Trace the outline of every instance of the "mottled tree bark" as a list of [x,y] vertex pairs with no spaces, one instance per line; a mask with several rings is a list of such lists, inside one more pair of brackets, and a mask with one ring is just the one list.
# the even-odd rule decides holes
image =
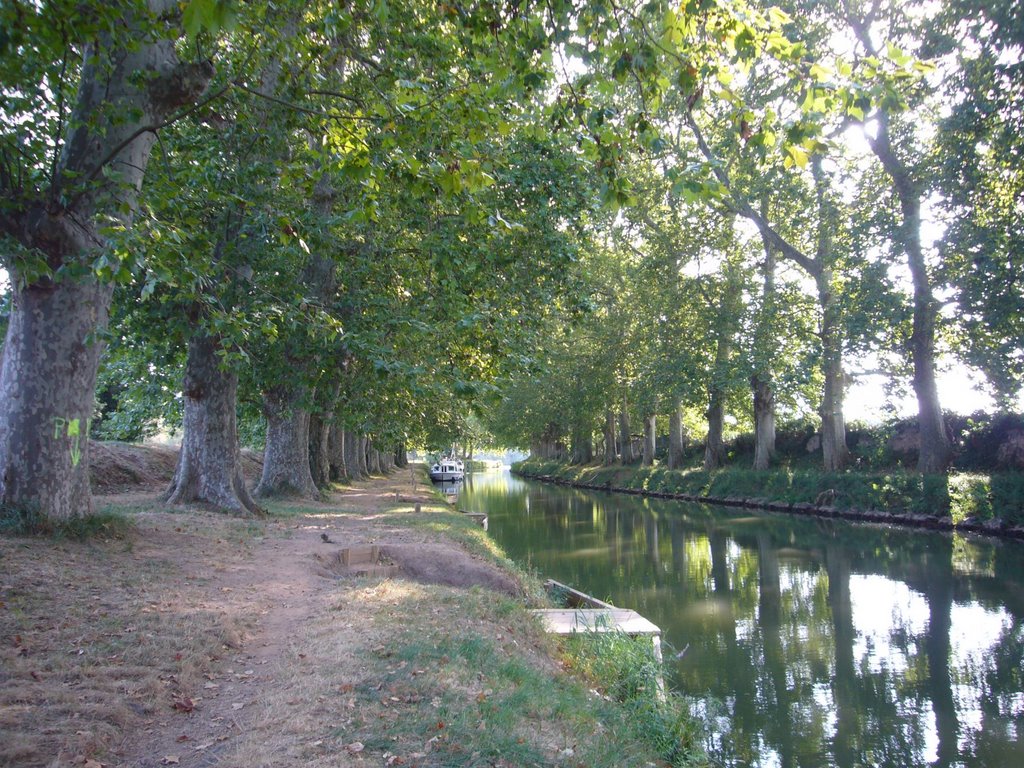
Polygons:
[[834,259],[832,252],[832,234],[836,224],[835,206],[828,197],[819,156],[812,158],[812,169],[819,212],[816,261],[819,266],[815,279],[822,316],[821,326],[822,370],[824,381],[821,406],[823,467],[827,471],[836,471],[844,468],[850,459],[846,444],[845,421],[843,408],[844,390],[842,359],[842,330],[840,310],[833,286],[833,274],[831,266]]
[[362,443],[360,437],[354,430],[346,429],[344,435],[345,464],[350,480],[357,480],[366,477],[365,466],[365,459],[360,460],[361,447]]
[[623,406],[619,416],[620,438],[620,451],[622,464],[626,465],[634,463],[636,459],[634,455],[631,437],[631,429],[627,402],[625,396],[623,398]]
[[[755,334],[755,345],[766,347],[755,350],[755,357],[761,362],[751,379],[754,417],[754,451],[753,470],[768,470],[776,452],[775,395],[772,380],[771,353],[778,349],[775,337],[777,332],[775,274],[775,251],[769,238],[762,236],[765,258],[762,273],[762,307]],[[767,199],[762,199],[762,213],[767,219],[768,209]]]
[[330,426],[328,437],[328,448],[329,480],[336,482],[345,482],[349,480],[344,449],[345,430],[336,424]]
[[378,456],[372,440],[368,439],[365,444],[366,466],[368,474],[372,476],[381,474],[378,460]]
[[356,458],[359,476],[363,478],[369,477],[370,473],[367,461],[367,449],[369,440],[366,436],[360,435],[357,438]]
[[642,455],[642,466],[652,466],[655,460],[656,444],[656,417],[653,415],[648,415],[643,418],[644,431],[644,435]]
[[261,514],[262,510],[251,497],[243,475],[237,428],[237,375],[231,370],[222,369],[217,351],[221,345],[218,340],[205,334],[196,334],[189,341],[182,392],[184,400],[183,439],[174,476],[164,498],[168,504],[204,503],[237,514]]
[[255,491],[256,497],[298,496],[308,498],[318,498],[318,492],[310,471],[309,450],[309,412],[299,405],[296,391],[289,387],[264,393],[264,413],[267,419],[267,434],[262,477]]
[[732,341],[724,323],[720,320],[719,336],[716,347],[716,353],[713,372],[709,386],[709,403],[707,411],[708,432],[705,446],[704,469],[711,470],[723,466],[725,455],[723,436],[724,430],[724,401],[726,396],[721,383],[722,373],[725,369],[731,355]]
[[823,466],[826,471],[838,471],[848,464],[849,454],[846,443],[843,404],[843,375],[839,312],[830,287],[831,270],[825,269],[818,281],[820,302],[823,310],[821,330],[821,338],[823,359],[822,370],[824,377],[823,395],[821,405]]
[[587,426],[577,426],[573,429],[571,463],[581,465],[593,462],[594,448],[593,433]]
[[935,300],[920,238],[921,220],[921,193],[906,166],[901,163],[892,147],[888,127],[888,116],[883,110],[879,117],[878,136],[870,143],[886,171],[892,178],[900,203],[903,220],[899,229],[899,239],[907,257],[914,288],[912,330],[910,341],[910,352],[913,365],[913,386],[918,404],[918,420],[920,435],[920,448],[918,468],[922,473],[941,473],[947,470],[952,457],[952,449],[938,395],[935,371],[935,340],[939,303]]
[[775,408],[774,391],[771,383],[755,375],[751,381],[753,396],[755,431],[755,451],[753,465],[754,470],[768,470],[775,453],[776,430],[775,425]]
[[[53,520],[91,514],[88,436],[101,343],[97,341],[107,324],[113,288],[92,277],[91,263],[107,245],[103,231],[112,221],[130,228],[158,127],[182,106],[197,100],[214,72],[208,62],[197,65],[179,63],[173,40],[140,32],[151,23],[140,8],[82,47],[80,84],[60,157],[48,189],[7,189],[14,179],[0,176],[0,197],[20,202],[0,208],[0,233],[44,258],[50,270],[62,270],[62,280],[21,274],[9,254],[2,254],[11,278],[11,315],[0,363],[0,507],[34,511]],[[170,4],[152,0],[147,9],[159,16]]]
[[685,438],[682,420],[682,409],[677,403],[670,413],[669,430],[669,442],[668,465],[668,469],[678,469],[683,466],[685,445]]
[[328,486],[330,481],[330,468],[328,447],[330,426],[320,415],[311,414],[309,418],[309,447],[310,473],[315,485],[319,488],[324,488]]
[[404,442],[397,444],[395,450],[394,459],[394,463],[397,468],[404,468],[408,466],[407,450]]
[[615,418],[614,411],[610,408],[606,410],[604,430],[604,465],[607,466],[614,464],[617,458],[615,431]]
[[718,387],[713,387],[710,393],[709,406],[707,412],[708,433],[706,440],[703,468],[707,471],[719,468],[724,464],[725,451],[723,438],[724,424],[724,418],[723,395]]

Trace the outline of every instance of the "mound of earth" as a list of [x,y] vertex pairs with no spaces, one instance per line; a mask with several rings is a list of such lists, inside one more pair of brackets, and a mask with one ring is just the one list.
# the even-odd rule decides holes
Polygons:
[[521,587],[508,573],[489,563],[479,560],[457,546],[422,543],[391,543],[383,541],[371,546],[363,545],[342,549],[325,556],[318,553],[314,557],[317,564],[315,572],[324,577],[371,576],[403,578],[420,583],[459,587],[480,586],[515,597],[523,596]]
[[[160,444],[137,444],[112,441],[90,441],[90,483],[93,494],[108,495],[138,490],[161,490],[171,482],[177,463],[179,450],[177,446]],[[262,471],[262,454],[245,449],[242,453],[243,472],[251,485],[258,479]]]

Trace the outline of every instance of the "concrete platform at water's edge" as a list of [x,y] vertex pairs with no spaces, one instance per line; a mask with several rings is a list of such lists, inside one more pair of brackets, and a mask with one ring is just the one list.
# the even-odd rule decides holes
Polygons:
[[565,635],[577,633],[590,633],[619,632],[632,636],[650,636],[652,640],[656,659],[660,663],[662,659],[661,646],[661,632],[660,628],[636,612],[628,609],[608,608],[570,608],[566,609],[537,609],[532,612],[540,617],[546,631],[553,634]]

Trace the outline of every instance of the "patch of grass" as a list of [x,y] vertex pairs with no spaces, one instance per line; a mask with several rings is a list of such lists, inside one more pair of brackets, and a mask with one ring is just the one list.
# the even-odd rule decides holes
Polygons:
[[0,535],[29,536],[40,536],[81,541],[93,539],[127,539],[134,530],[134,523],[127,517],[119,512],[104,510],[85,516],[77,516],[62,520],[56,520],[49,518],[30,508],[15,509],[8,507],[0,509]]
[[653,747],[667,764],[681,768],[708,764],[701,745],[699,729],[683,699],[672,691],[659,698],[658,689],[665,670],[655,657],[650,639],[631,637],[619,632],[602,632],[563,637],[562,648],[567,666],[592,684],[607,697],[620,703],[629,714],[625,721],[625,727],[630,736]]

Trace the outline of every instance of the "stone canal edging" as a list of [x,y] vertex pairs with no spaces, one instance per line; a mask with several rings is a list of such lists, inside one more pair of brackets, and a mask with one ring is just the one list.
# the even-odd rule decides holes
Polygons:
[[878,510],[841,509],[835,507],[802,502],[776,501],[764,498],[716,497],[618,487],[611,484],[597,484],[572,481],[548,475],[540,475],[517,471],[518,476],[547,483],[584,489],[721,506],[753,509],[824,518],[835,518],[861,522],[898,525],[944,531],[966,532],[1019,540],[1024,540],[1024,526],[1013,526],[998,517],[987,520],[967,519],[956,524],[950,516],[939,518],[919,513],[897,512]]

